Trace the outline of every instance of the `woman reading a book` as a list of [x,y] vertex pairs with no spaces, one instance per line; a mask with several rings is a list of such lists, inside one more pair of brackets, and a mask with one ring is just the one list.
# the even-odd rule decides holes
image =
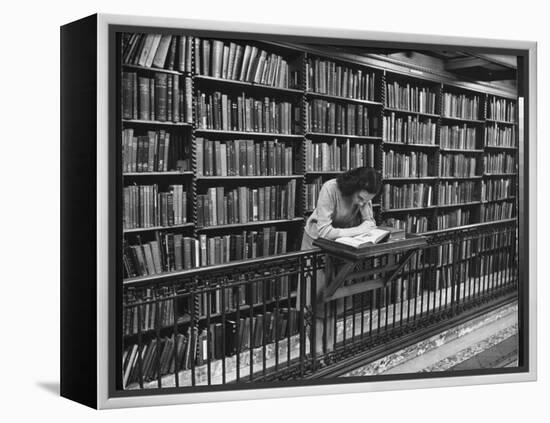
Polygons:
[[[359,167],[341,174],[335,179],[331,179],[324,183],[320,191],[316,207],[306,222],[301,246],[301,250],[307,250],[313,248],[313,241],[319,237],[334,240],[338,238],[367,234],[376,227],[371,200],[379,191],[381,187],[381,177],[373,167]],[[324,315],[324,307],[317,307],[316,336],[317,351],[321,352],[323,348],[323,333],[324,321],[327,325],[326,344],[327,350],[332,349],[333,337],[332,333],[333,325],[330,306],[327,311],[327,316]],[[317,274],[316,296],[318,300],[325,287],[324,270],[319,270]],[[310,287],[307,286],[306,302],[310,301]],[[343,302],[337,299],[337,309],[343,308]]]

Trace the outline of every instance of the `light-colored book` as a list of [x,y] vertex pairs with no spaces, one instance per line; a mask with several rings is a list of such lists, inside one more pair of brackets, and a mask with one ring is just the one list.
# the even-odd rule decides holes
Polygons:
[[341,237],[336,239],[335,241],[355,248],[361,248],[367,246],[376,244],[382,241],[388,237],[390,233],[390,231],[378,228],[374,228],[367,234],[363,234],[351,237]]

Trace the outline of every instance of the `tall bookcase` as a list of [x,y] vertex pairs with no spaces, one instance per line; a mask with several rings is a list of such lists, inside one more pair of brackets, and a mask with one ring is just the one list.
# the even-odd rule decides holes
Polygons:
[[[180,120],[121,119],[122,128],[143,136],[152,131],[169,133],[171,137],[169,162],[164,171],[123,172],[124,185],[157,185],[155,193],[168,191],[175,185],[181,185],[186,196],[186,219],[176,224],[126,228],[123,235],[128,244],[144,242],[159,231],[171,231],[199,241],[202,236],[219,238],[229,246],[226,236],[244,231],[256,233],[267,227],[288,234],[284,248],[274,248],[276,253],[299,249],[303,225],[312,210],[320,185],[346,169],[360,165],[372,165],[383,175],[383,190],[373,201],[377,221],[399,226],[406,225],[409,231],[423,233],[495,220],[514,219],[517,178],[517,101],[506,94],[499,95],[472,85],[397,69],[324,52],[305,46],[245,40],[202,39],[183,35],[186,40],[184,70],[154,68],[121,63],[122,71],[153,79],[159,74],[178,79],[183,98]],[[231,221],[227,215],[215,222],[205,220],[205,207],[200,200],[222,186],[226,197],[229,191],[246,186],[250,191],[278,185],[288,197],[290,183],[294,184],[294,204],[284,204],[292,209],[275,218],[266,213],[261,216],[248,216],[248,221]],[[231,121],[231,111],[219,110],[229,103],[235,106],[242,101],[264,102],[287,103],[286,130],[232,127],[230,122],[219,120],[225,112]],[[219,149],[230,159],[235,140],[246,140],[253,145],[257,170],[241,172],[225,162],[220,174]],[[239,45],[245,53],[248,48],[273,60],[273,68],[255,76],[239,69],[230,60]],[[259,156],[269,140],[290,151],[291,169],[271,173]],[[286,75],[277,82],[270,74],[281,62],[285,62]],[[205,172],[207,142],[212,142],[211,165],[218,168]],[[215,264],[203,259],[201,250],[190,259],[193,265]],[[127,284],[141,280],[143,276],[125,279]],[[205,50],[203,40],[208,40],[210,50]]]
[[[420,72],[370,59],[316,49],[308,46],[261,41],[205,39],[182,35],[172,37],[167,48],[177,52],[169,69],[120,62],[119,77],[122,90],[119,101],[122,153],[124,266],[127,272],[121,287],[125,303],[171,295],[162,285],[162,279],[199,267],[299,250],[305,221],[313,209],[321,184],[355,166],[374,166],[382,175],[383,191],[372,200],[377,222],[406,227],[411,232],[425,233],[486,222],[515,220],[517,181],[517,108],[515,98],[495,89]],[[208,325],[217,315],[199,302],[182,305],[175,325],[190,324],[184,313],[193,307],[191,315]],[[264,69],[245,72],[236,65],[240,45],[242,55],[263,57]],[[290,310],[296,303],[295,285],[291,280],[284,292],[285,304]],[[123,344],[136,342],[136,333],[125,329]],[[166,307],[156,318],[176,313],[166,301]],[[133,263],[128,263],[133,249],[141,251],[142,257],[135,255]],[[158,111],[159,91],[166,102]],[[149,110],[136,110],[136,105],[148,104]],[[156,334],[150,327],[139,335]],[[255,306],[251,300],[250,316]],[[132,35],[123,38],[131,43]],[[251,295],[243,292],[237,298]]]

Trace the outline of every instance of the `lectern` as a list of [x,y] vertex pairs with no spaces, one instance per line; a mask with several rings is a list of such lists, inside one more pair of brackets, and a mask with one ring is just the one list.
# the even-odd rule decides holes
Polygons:
[[[425,237],[413,234],[407,234],[405,239],[393,240],[360,248],[356,248],[330,240],[319,238],[313,244],[324,250],[326,257],[325,275],[326,285],[320,297],[321,301],[326,302],[383,287],[390,283],[399,273],[409,261],[415,252],[427,244]],[[374,267],[372,263],[378,264]]]

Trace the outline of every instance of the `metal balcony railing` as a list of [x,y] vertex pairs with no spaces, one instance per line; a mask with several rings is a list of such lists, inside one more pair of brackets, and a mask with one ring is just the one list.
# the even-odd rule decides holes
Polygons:
[[[124,288],[122,338],[124,343],[120,359],[120,384],[123,389],[153,389],[309,378],[324,374],[333,367],[390,340],[414,339],[415,331],[448,321],[472,309],[482,310],[489,301],[514,295],[518,285],[517,236],[515,222],[497,225],[483,224],[464,229],[427,234],[428,244],[417,252],[392,282],[382,287],[325,303],[315,302],[318,283],[323,276],[325,261],[324,253],[318,249],[195,269],[164,277],[142,285],[136,283]],[[360,280],[377,277],[376,269],[383,265],[386,258],[382,255],[368,260],[364,266],[370,270]]]

